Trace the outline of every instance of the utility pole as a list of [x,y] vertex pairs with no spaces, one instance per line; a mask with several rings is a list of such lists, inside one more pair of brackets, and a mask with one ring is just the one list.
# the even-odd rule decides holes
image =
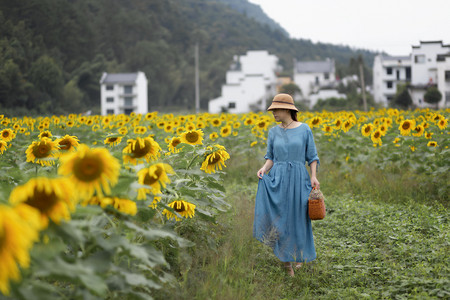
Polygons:
[[199,47],[198,43],[196,43],[195,48],[195,103],[196,113],[198,114],[200,110],[200,100],[199,81]]
[[367,111],[367,104],[365,91],[365,87],[364,78],[362,62],[360,60],[359,64],[360,80],[362,92],[363,99],[364,111],[368,112]]

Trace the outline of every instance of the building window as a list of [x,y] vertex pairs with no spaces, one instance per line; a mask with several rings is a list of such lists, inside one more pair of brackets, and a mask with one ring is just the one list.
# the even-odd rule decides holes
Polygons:
[[324,73],[324,79],[327,80],[329,79],[329,73]]
[[132,113],[133,111],[133,109],[127,109],[129,108],[125,109],[124,110],[124,114],[127,114],[128,115]]
[[445,73],[445,81],[450,81],[450,70],[446,70]]
[[115,102],[114,101],[114,97],[107,97],[106,100],[106,102],[111,103]]
[[450,92],[445,92],[445,102],[446,104],[450,103]]
[[133,97],[126,97],[125,96],[124,101],[125,106],[132,106],[133,104]]
[[396,70],[396,79],[399,80],[400,80],[400,71],[398,70]]
[[236,103],[234,102],[229,102],[228,107],[229,108],[236,108]]
[[391,81],[387,81],[387,88],[389,89],[393,88],[393,82]]
[[106,112],[106,114],[114,114],[114,112],[115,114],[114,109],[107,109]]
[[411,79],[411,67],[407,67],[406,70],[406,80],[410,81]]
[[318,85],[319,85],[319,78],[317,75],[315,78],[315,84]]
[[392,68],[390,67],[389,66],[386,70],[387,74],[390,75],[392,74]]
[[124,93],[127,94],[132,94],[133,92],[133,86],[129,85],[125,85],[127,86],[124,86]]
[[415,55],[414,59],[415,63],[425,63],[425,55]]
[[114,86],[112,85],[107,85],[106,88],[106,90],[114,90]]

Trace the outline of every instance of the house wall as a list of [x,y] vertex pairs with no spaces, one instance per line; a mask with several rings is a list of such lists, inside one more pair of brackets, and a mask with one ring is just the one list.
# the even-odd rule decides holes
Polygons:
[[[444,61],[439,61],[437,64],[437,86],[439,90],[442,94],[442,98],[438,105],[439,105],[439,108],[446,108],[450,107],[450,77],[449,79],[450,73],[449,75],[450,69],[450,56],[446,56]],[[447,71],[447,79],[445,75]]]

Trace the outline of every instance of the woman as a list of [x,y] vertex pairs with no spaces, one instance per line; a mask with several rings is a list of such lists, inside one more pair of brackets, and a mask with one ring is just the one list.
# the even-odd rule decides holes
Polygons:
[[[290,262],[295,262],[295,268],[300,268],[304,262],[310,262],[316,258],[311,223],[307,210],[308,197],[313,186],[319,188],[320,184],[316,176],[316,169],[320,162],[317,153],[311,129],[308,125],[297,121],[297,109],[291,96],[287,94],[279,94],[274,97],[272,104],[267,110],[272,112],[276,122],[282,122],[269,130],[267,141],[267,152],[265,156],[266,161],[264,165],[257,173],[259,180],[256,198],[253,232],[254,237],[273,248],[274,253],[284,264],[289,275],[294,277],[294,271]],[[311,178],[305,166],[306,161],[311,169]]]

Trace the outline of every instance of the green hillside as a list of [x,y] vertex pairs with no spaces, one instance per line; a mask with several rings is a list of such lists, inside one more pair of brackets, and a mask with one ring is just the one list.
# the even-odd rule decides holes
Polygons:
[[3,113],[13,112],[17,114],[45,114],[76,113],[88,110],[99,112],[99,80],[102,72],[134,72],[140,70],[146,73],[149,83],[149,108],[153,110],[168,107],[192,108],[194,100],[194,46],[197,41],[200,46],[200,68],[201,106],[206,109],[208,100],[220,95],[220,86],[225,82],[225,73],[235,54],[243,54],[248,50],[266,49],[280,58],[280,62],[286,70],[292,70],[292,59],[320,59],[331,57],[336,59],[339,72],[345,73],[350,58],[362,55],[367,65],[371,66],[374,53],[330,44],[317,44],[307,40],[290,39],[285,33],[255,19],[231,4],[244,1],[231,1],[227,5],[218,0],[81,0],[77,1],[61,0],[0,0],[0,108]]

